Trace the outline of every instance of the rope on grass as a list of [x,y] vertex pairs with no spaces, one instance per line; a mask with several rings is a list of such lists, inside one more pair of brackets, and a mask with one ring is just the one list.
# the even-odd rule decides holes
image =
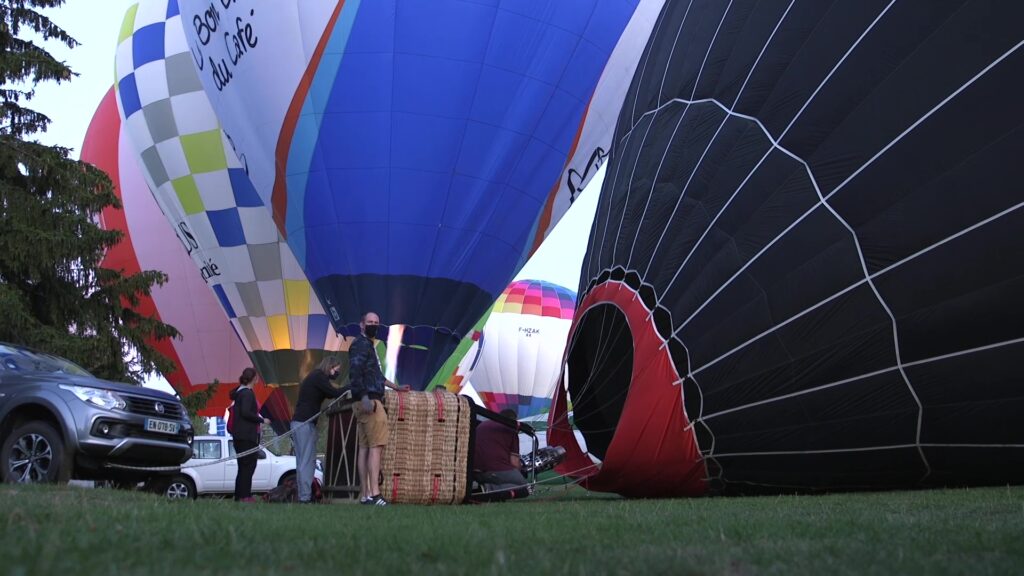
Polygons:
[[[508,492],[523,488],[527,488],[554,481],[570,477],[592,467],[593,466],[587,466],[566,473],[557,475],[553,477],[533,482],[529,482],[519,485],[514,485],[510,488],[506,488],[499,490],[495,490],[471,493],[470,497],[487,495]],[[577,485],[586,479],[586,477],[579,477],[570,482],[562,484],[568,486]]]

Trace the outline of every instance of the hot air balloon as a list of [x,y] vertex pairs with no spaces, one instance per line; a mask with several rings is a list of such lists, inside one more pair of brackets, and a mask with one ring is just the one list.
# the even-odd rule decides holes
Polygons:
[[[101,214],[101,224],[104,229],[121,231],[124,235],[121,241],[106,253],[101,266],[130,274],[146,270],[160,270],[169,277],[163,286],[154,286],[150,297],[141,297],[137,312],[156,317],[179,329],[180,338],[152,341],[153,345],[177,367],[174,371],[164,375],[176,392],[184,397],[216,381],[222,384],[200,414],[206,416],[221,416],[229,404],[228,391],[236,386],[238,376],[251,362],[214,295],[206,285],[159,209],[141,173],[119,116],[112,88],[102,100],[89,126],[82,146],[81,159],[95,165],[109,175],[123,208],[108,207]],[[257,396],[262,399],[269,391],[257,385]]]
[[549,194],[532,241],[531,256],[535,255],[542,242],[546,240],[562,217],[583,192],[607,159],[610,151],[617,119],[628,89],[630,79],[636,71],[640,58],[664,4],[664,0],[639,0],[633,15],[623,31],[601,75],[585,112],[585,116],[573,145],[572,154],[566,164],[558,181]]
[[265,382],[272,385],[285,385],[294,401],[295,386],[326,354],[340,349],[341,343],[291,251],[279,236],[269,213],[246,176],[245,169],[222,130],[202,88],[184,37],[182,20],[176,0],[145,0],[127,10],[116,57],[118,106],[147,179],[162,210],[220,302]]
[[422,390],[508,283],[530,249],[544,207],[570,157],[597,81],[638,0],[553,1],[496,5],[443,0],[430,3],[404,0],[364,2],[321,0],[251,4],[181,0],[193,60],[219,119],[249,167],[249,176],[306,273],[339,331],[369,310],[379,313],[384,323],[408,325],[425,356],[416,376],[407,375],[403,382]]
[[463,338],[455,351],[448,359],[435,376],[428,389],[442,388],[454,393],[458,394],[469,381],[478,364],[484,344],[483,337],[483,328],[490,314],[490,308],[474,326],[470,334]]
[[537,415],[549,410],[552,394],[561,370],[561,362],[575,306],[576,294],[571,290],[548,282],[536,280],[518,280],[509,285],[496,302],[483,331],[487,346],[482,349],[479,365],[472,375],[471,382],[487,408],[496,412],[511,408],[521,418]]
[[[1024,3],[959,2],[695,1],[667,2],[624,102],[589,244],[567,358],[568,385],[557,389],[548,442],[570,448],[563,470],[580,469],[589,488],[640,496],[990,484],[1024,481],[1024,396],[1016,363],[1024,349],[1024,209],[1022,154],[1024,150],[1024,26]],[[585,438],[589,459],[569,434],[567,400],[573,401],[573,421]]]

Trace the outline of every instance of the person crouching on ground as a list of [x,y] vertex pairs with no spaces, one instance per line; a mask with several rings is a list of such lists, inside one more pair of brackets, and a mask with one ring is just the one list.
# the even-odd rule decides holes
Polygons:
[[312,485],[315,473],[315,458],[317,435],[316,426],[322,402],[328,398],[339,398],[347,388],[336,388],[329,382],[337,378],[341,370],[340,361],[336,356],[326,356],[317,367],[306,376],[300,384],[296,406],[291,425],[293,446],[296,459],[296,471],[297,493],[299,503],[310,503],[312,499]]
[[[257,447],[259,443],[260,426],[269,420],[259,416],[257,402],[253,388],[258,374],[252,367],[245,368],[239,378],[240,386],[231,392],[230,397],[234,402],[234,411],[235,421],[232,432],[233,441],[236,454],[241,454]],[[234,495],[234,501],[253,502],[252,493],[252,480],[257,464],[258,454],[255,452],[238,458]]]
[[381,401],[384,396],[384,386],[397,390],[409,390],[408,386],[397,386],[383,376],[373,342],[380,323],[379,316],[373,312],[365,312],[360,321],[361,333],[352,343],[349,349],[349,379],[353,399],[357,400],[354,409],[358,425],[358,449],[357,464],[361,479],[360,503],[386,507],[387,501],[380,495],[379,482],[381,455],[388,441],[389,434],[387,416]]
[[[528,483],[522,472],[517,429],[502,422],[485,420],[476,427],[473,457],[473,464],[476,471],[474,477],[488,495],[483,500],[493,501],[525,497],[530,494]],[[516,412],[510,409],[501,410],[500,415],[514,422],[518,419]]]

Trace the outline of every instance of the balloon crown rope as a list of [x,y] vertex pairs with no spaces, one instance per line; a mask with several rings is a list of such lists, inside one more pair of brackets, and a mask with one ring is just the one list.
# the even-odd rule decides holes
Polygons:
[[[112,463],[106,463],[105,467],[116,469],[155,472],[169,472],[204,467],[231,461],[253,454],[283,439],[291,436],[295,430],[291,429],[284,433],[241,453],[237,453],[233,456],[187,466],[179,465],[173,466],[146,467],[125,465]],[[523,484],[492,491],[474,492],[472,496],[477,497],[491,494],[507,492],[521,488],[531,488],[540,484],[548,483],[570,477],[584,469],[580,469],[539,481],[534,479]],[[314,415],[302,422],[303,424],[308,423],[324,414],[336,404],[344,400],[351,399],[351,393],[347,391],[343,394],[334,399]],[[576,479],[571,484],[577,484],[581,479]],[[535,445],[534,454],[537,452]]]

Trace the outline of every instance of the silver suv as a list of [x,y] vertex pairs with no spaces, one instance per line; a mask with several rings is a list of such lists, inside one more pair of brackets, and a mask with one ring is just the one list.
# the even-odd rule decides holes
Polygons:
[[155,480],[155,474],[107,467],[107,463],[147,467],[173,466],[187,461],[192,455],[193,430],[186,411],[175,397],[160,391],[97,379],[79,366],[63,358],[21,346],[0,343],[0,479],[7,482],[64,482],[70,479],[111,480],[126,485]]

